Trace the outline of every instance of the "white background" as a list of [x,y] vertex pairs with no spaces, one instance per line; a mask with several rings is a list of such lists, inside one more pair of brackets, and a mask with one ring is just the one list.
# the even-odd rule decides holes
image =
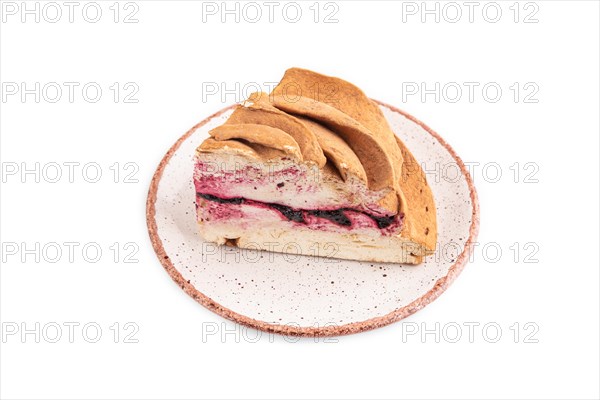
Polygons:
[[[111,2],[100,2],[103,14],[96,24],[82,18],[83,1],[69,23],[67,7],[58,2],[64,16],[56,23],[19,14],[2,13],[0,77],[4,86],[0,117],[2,169],[5,173],[14,166],[71,162],[100,164],[103,175],[99,183],[87,183],[76,168],[73,184],[64,175],[58,183],[19,174],[3,176],[1,199],[1,239],[3,244],[80,242],[72,263],[66,254],[56,263],[29,255],[3,253],[1,272],[1,314],[2,326],[0,394],[3,398],[195,398],[212,397],[599,398],[598,152],[599,68],[599,4],[593,1],[575,2],[540,1],[531,5],[498,2],[503,14],[497,23],[487,22],[479,4],[469,23],[468,8],[460,1],[461,21],[450,23],[456,12],[447,7],[437,23],[434,16],[411,15],[412,6],[398,2],[341,1],[325,10],[322,2],[316,24],[313,2],[301,2],[302,16],[297,24],[284,20],[281,2],[270,24],[264,3],[262,21],[236,23],[232,14],[221,24],[220,14],[203,16],[202,2],[136,1],[138,23],[123,23],[124,16],[136,8],[122,9],[116,24]],[[308,339],[297,341],[263,334],[255,344],[256,332],[239,327],[201,307],[172,282],[157,260],[148,239],[145,222],[145,199],[151,177],[164,152],[191,126],[240,97],[244,84],[276,82],[293,65],[344,78],[360,86],[372,97],[404,109],[437,130],[466,162],[480,163],[473,175],[481,204],[481,229],[475,258],[442,297],[401,324],[329,341]],[[477,329],[470,344],[466,327],[458,344],[430,334],[406,336],[407,328],[434,329],[436,324],[495,323],[502,328],[502,337],[494,344]],[[36,103],[34,96],[6,95],[11,82],[19,84],[78,82],[72,104],[65,89],[59,102],[49,103],[50,91]],[[471,103],[465,85],[461,99],[453,103],[454,92],[438,99],[405,93],[410,84],[479,83]],[[41,327],[64,326],[62,339],[50,344],[51,330],[36,343],[35,335],[7,334],[11,328],[33,328],[38,321]],[[138,164],[137,183],[114,182],[114,162]],[[115,104],[110,85],[137,84],[136,103],[125,103],[122,90]],[[81,245],[92,242],[104,249],[100,261],[92,264],[81,257]],[[97,323],[104,333],[98,343],[87,343],[80,328],[90,322]],[[91,81],[104,89],[96,104],[82,98],[81,87]],[[483,97],[481,87],[491,82],[500,86],[503,94],[496,103]],[[130,241],[139,246],[138,263],[125,263],[123,246]],[[237,93],[206,95],[207,83],[222,84]],[[137,324],[136,343],[125,343],[126,322]],[[503,255],[482,254],[481,248],[491,242]],[[80,323],[70,344],[65,322]],[[503,175],[495,183],[495,169],[481,170],[487,162],[499,167]],[[117,241],[121,249],[116,262],[109,247]],[[325,16],[336,9],[337,23],[324,23]],[[113,325],[117,321],[121,333],[115,344]],[[206,336],[207,326],[220,329],[216,335]],[[536,23],[523,22],[535,10]],[[516,99],[512,85],[517,81],[520,91]],[[523,336],[539,328],[529,341]]]

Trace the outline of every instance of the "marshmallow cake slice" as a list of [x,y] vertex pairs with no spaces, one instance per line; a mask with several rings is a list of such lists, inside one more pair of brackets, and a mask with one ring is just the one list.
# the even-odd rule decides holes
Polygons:
[[197,216],[201,236],[207,241],[250,249],[356,260],[417,264],[435,250],[437,233],[435,202],[421,167],[398,137],[393,133],[379,107],[358,88],[343,80],[296,68],[287,70],[279,85],[270,94],[256,93],[236,108],[224,124],[210,131],[210,136],[196,150],[194,176]]

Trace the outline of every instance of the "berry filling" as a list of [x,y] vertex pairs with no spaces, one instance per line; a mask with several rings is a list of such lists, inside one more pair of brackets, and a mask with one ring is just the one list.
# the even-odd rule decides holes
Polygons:
[[[352,226],[352,221],[346,214],[347,211],[356,212],[363,214],[375,222],[379,229],[385,229],[392,225],[396,217],[402,218],[402,214],[385,216],[378,216],[364,211],[351,208],[342,208],[331,210],[306,210],[296,209],[276,203],[260,203],[269,208],[276,210],[288,220],[300,223],[307,224],[306,217],[309,216],[326,219],[340,226]],[[238,205],[248,202],[255,202],[241,197],[223,198],[208,194],[197,193],[197,196],[209,201],[225,204],[234,204]]]

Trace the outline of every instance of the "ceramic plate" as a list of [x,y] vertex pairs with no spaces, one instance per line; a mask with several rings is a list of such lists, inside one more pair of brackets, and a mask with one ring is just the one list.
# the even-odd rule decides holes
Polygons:
[[436,253],[417,266],[352,261],[266,252],[213,245],[204,241],[198,234],[195,216],[195,191],[192,178],[194,149],[208,136],[209,130],[223,123],[231,114],[233,106],[216,113],[194,127],[176,142],[161,161],[151,183],[147,203],[147,220],[150,237],[159,260],[176,283],[187,293],[207,308],[233,321],[259,329],[288,335],[319,336],[350,334],[383,326],[399,320],[421,309],[439,296],[458,275],[466,263],[478,231],[479,213],[476,193],[471,178],[461,160],[442,138],[421,122],[394,107],[378,103],[393,130],[407,146],[426,171],[428,181],[436,201],[438,229],[438,245]]

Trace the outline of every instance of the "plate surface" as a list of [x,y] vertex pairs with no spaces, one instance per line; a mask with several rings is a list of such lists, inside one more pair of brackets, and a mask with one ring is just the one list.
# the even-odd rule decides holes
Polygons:
[[436,203],[438,227],[438,244],[436,253],[419,266],[362,262],[256,251],[214,245],[203,240],[198,233],[195,216],[195,191],[192,178],[194,149],[208,136],[209,130],[223,123],[231,114],[233,106],[216,113],[194,127],[176,142],[161,161],[151,183],[147,203],[147,223],[153,246],[162,265],[183,290],[207,308],[231,320],[259,329],[288,335],[321,336],[350,334],[383,326],[401,319],[417,311],[438,297],[457,276],[465,265],[479,229],[479,210],[476,193],[470,176],[463,163],[441,137],[419,121],[395,108],[378,102],[393,131],[402,139],[426,172]]

